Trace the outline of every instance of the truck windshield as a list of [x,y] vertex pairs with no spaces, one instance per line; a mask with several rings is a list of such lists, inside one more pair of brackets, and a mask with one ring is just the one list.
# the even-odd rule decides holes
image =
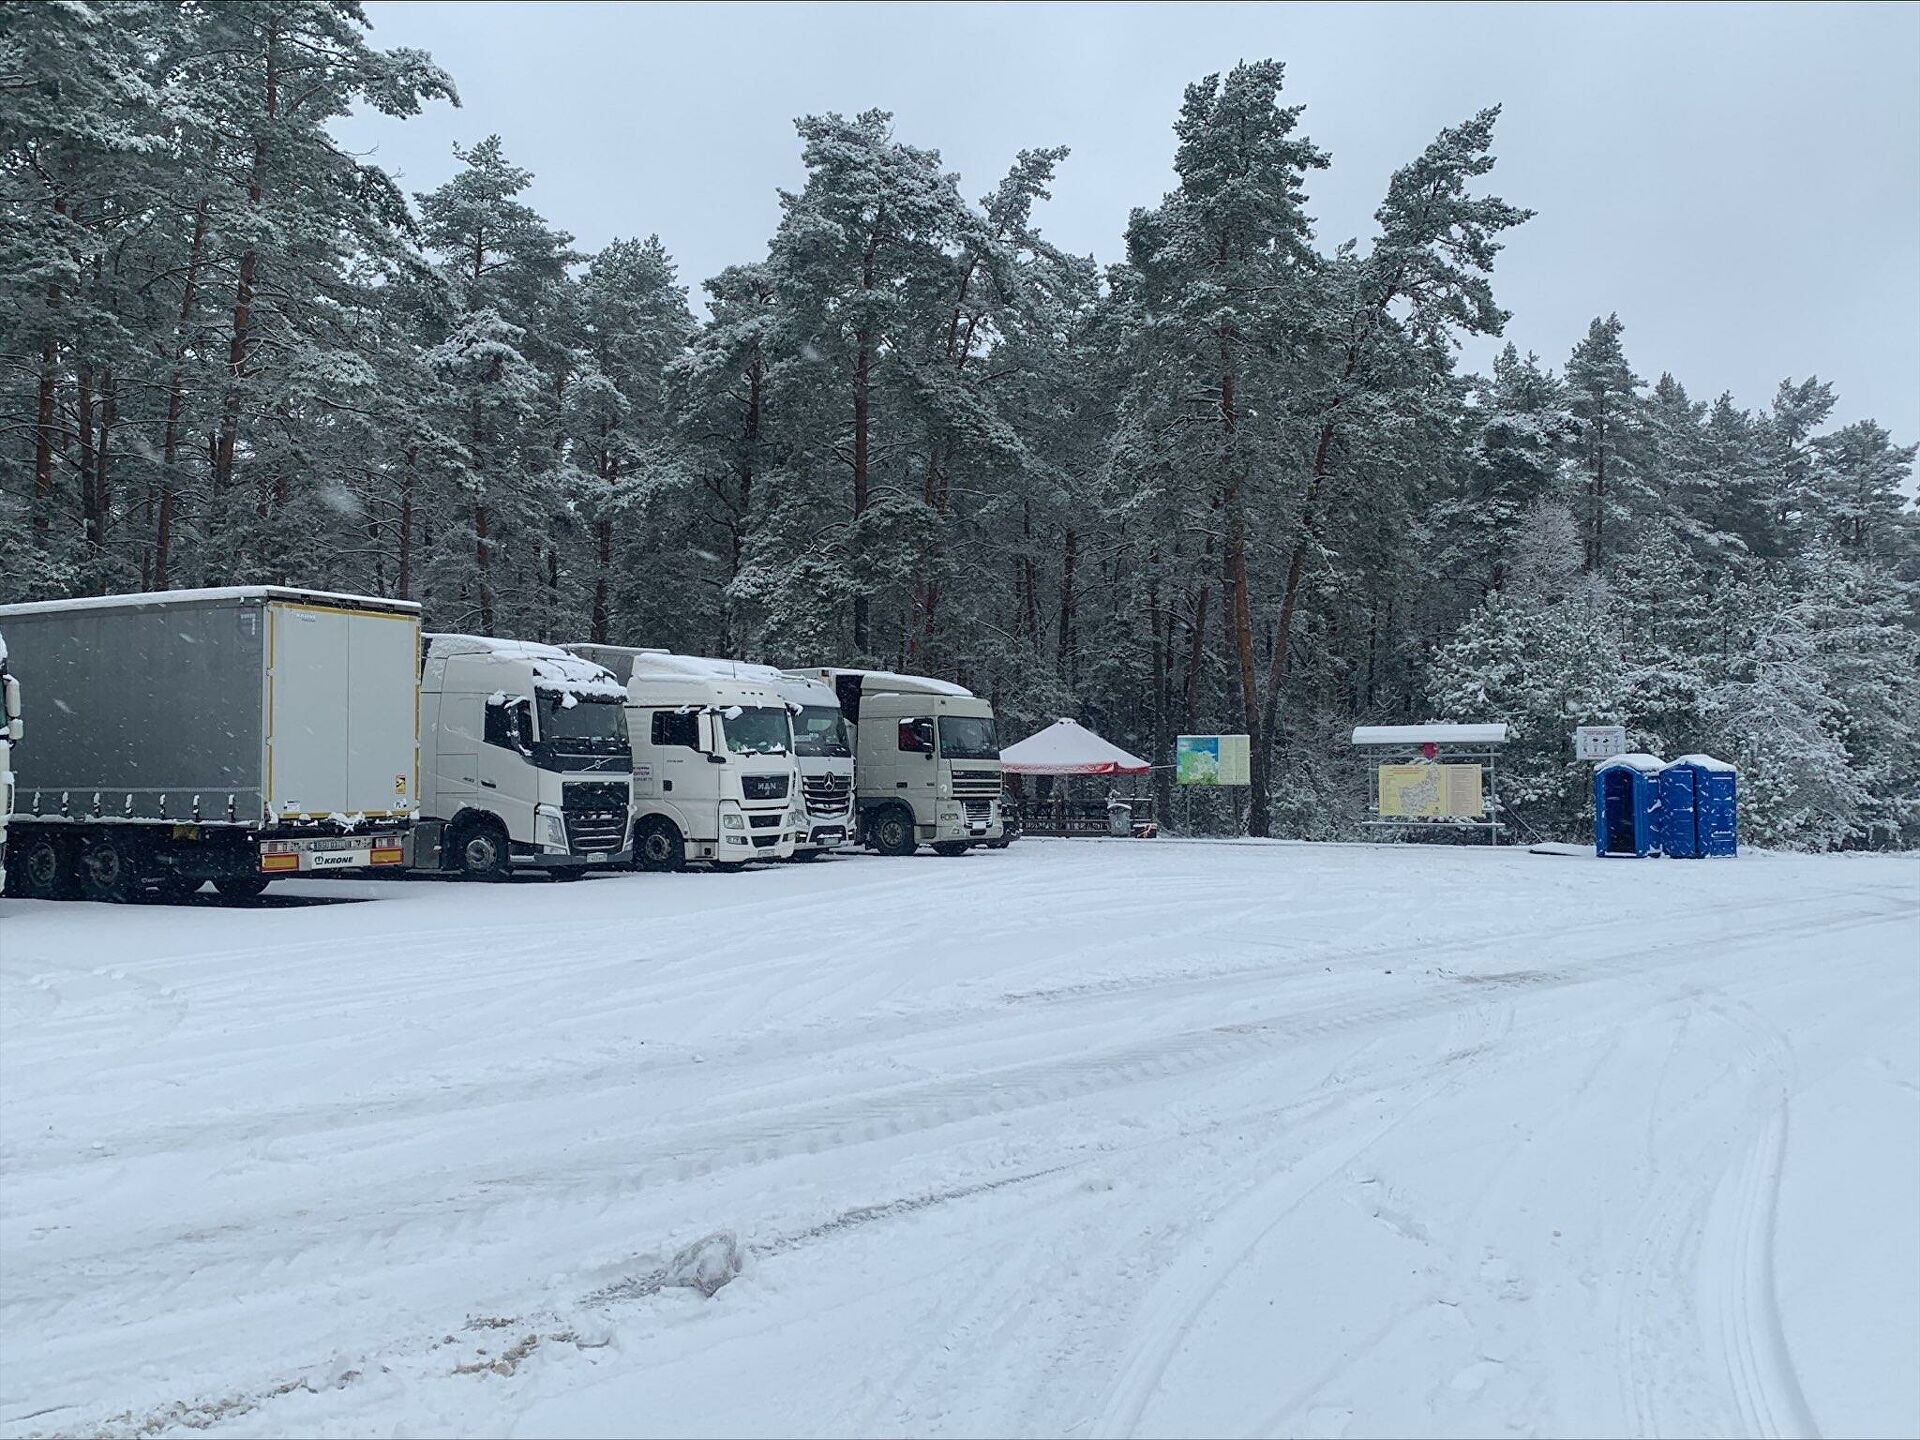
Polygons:
[[843,716],[836,706],[807,706],[793,720],[796,754],[809,757],[850,757],[852,753]]
[[539,708],[539,735],[542,743],[575,753],[601,753],[624,749],[627,742],[627,729],[623,703],[615,699],[583,696],[541,688],[538,692]]
[[982,716],[940,716],[938,724],[940,750],[948,759],[985,760],[998,758],[999,754],[993,719]]
[[738,754],[760,754],[787,753],[792,742],[788,711],[783,707],[747,707],[731,706],[720,711],[726,746],[732,752]]

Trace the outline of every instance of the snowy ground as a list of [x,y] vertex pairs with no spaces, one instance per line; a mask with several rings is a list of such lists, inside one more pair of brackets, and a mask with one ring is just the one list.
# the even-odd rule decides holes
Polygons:
[[[1851,1434],[1920,1433],[1920,863],[1871,858],[1613,862],[1456,849],[1032,841],[959,860],[853,858],[739,875],[615,876],[577,885],[311,884],[284,894],[362,903],[173,908],[0,903],[0,1435],[209,1429],[216,1434]],[[736,1235],[744,1270],[709,1299],[671,1257],[714,1231]],[[723,1278],[726,1247],[696,1256]]]

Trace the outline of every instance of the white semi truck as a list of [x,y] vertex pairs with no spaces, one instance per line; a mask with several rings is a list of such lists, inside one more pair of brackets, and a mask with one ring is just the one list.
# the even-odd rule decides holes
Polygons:
[[794,853],[796,859],[810,860],[856,838],[853,808],[855,773],[853,738],[834,691],[817,678],[767,669],[770,682],[788,704],[793,716],[795,758],[799,767],[804,820]]
[[822,668],[788,672],[832,687],[854,737],[857,822],[862,843],[887,855],[910,855],[923,843],[945,856],[960,855],[972,846],[1000,840],[1002,774],[992,706],[961,686],[924,677],[842,668]]
[[733,674],[730,662],[670,654],[662,650],[594,644],[565,646],[570,653],[608,668],[625,686],[633,784],[633,864],[646,870],[677,870],[690,860],[705,860],[721,867],[792,857],[803,819],[789,705],[770,682]]
[[7,845],[9,822],[14,803],[15,783],[11,765],[13,749],[22,743],[24,726],[18,680],[10,673],[4,636],[0,636],[0,894],[5,892]]
[[543,870],[562,880],[627,862],[632,779],[623,687],[606,669],[552,646],[470,635],[428,634],[420,672],[421,742],[421,817],[416,836],[416,867],[449,871],[474,880],[503,880],[517,870]]
[[34,743],[17,751],[6,884],[15,895],[119,901],[185,897],[210,880],[224,895],[253,897],[278,877],[404,867],[416,799],[418,608],[413,603],[274,587],[234,587],[98,597],[0,607],[12,665],[31,679],[36,704],[59,721],[37,726]]

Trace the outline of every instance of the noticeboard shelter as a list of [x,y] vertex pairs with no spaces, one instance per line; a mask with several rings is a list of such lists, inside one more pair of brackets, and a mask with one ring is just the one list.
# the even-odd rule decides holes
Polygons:
[[1502,828],[1496,782],[1496,754],[1508,737],[1508,726],[1498,722],[1355,727],[1351,743],[1376,753],[1380,761],[1370,768],[1370,817],[1364,824],[1416,831],[1427,829],[1484,830],[1495,844]]

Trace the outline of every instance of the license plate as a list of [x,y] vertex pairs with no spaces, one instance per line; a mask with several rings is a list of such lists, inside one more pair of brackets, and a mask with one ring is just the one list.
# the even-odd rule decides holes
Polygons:
[[316,870],[330,868],[347,868],[364,866],[369,863],[370,849],[364,847],[348,850],[310,851],[307,856],[308,868]]
[[845,830],[837,829],[817,831],[815,838],[819,844],[837,844],[845,841]]
[[591,862],[605,862],[608,858],[608,852],[589,852],[586,858]]

